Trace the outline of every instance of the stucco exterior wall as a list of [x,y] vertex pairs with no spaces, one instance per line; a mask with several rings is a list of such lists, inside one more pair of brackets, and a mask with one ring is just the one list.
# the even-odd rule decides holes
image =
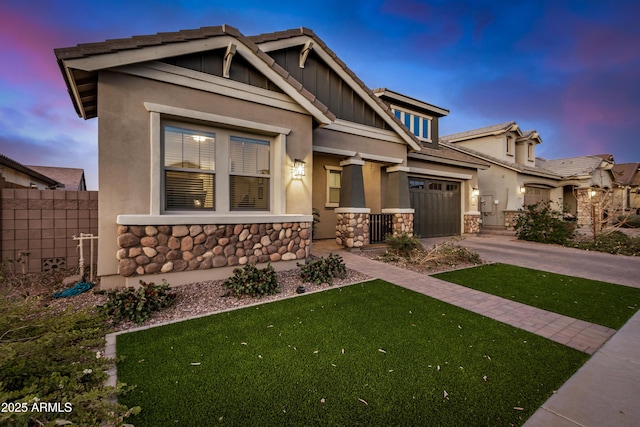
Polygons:
[[[98,274],[108,281],[110,276],[117,275],[118,262],[116,258],[118,247],[116,240],[116,216],[126,214],[150,214],[150,187],[159,183],[151,183],[151,119],[144,103],[152,103],[251,121],[291,129],[286,138],[286,160],[282,171],[287,213],[311,215],[311,174],[307,173],[301,180],[292,180],[290,166],[295,158],[305,160],[308,168],[312,167],[312,121],[310,116],[230,97],[114,72],[100,72],[98,85],[99,137],[99,177],[101,184],[99,196],[99,229],[100,237]],[[203,125],[217,127],[216,123],[196,122]],[[172,120],[182,120],[179,116]]]

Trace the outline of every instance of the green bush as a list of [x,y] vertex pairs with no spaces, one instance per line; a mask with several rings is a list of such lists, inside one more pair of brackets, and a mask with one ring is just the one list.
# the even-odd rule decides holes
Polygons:
[[618,217],[618,222],[623,223],[623,226],[629,228],[640,228],[640,215],[634,214],[631,214],[627,215],[622,215]]
[[297,264],[300,269],[300,276],[303,281],[318,284],[327,283],[331,285],[334,278],[342,278],[346,276],[346,267],[341,256],[337,254],[331,254],[327,257],[314,260],[306,264]]
[[[104,336],[106,332],[106,323],[104,313],[87,310],[78,311],[68,310],[61,312],[42,306],[37,299],[8,298],[0,294],[0,402],[23,411],[0,411],[0,425],[21,426],[59,425],[55,420],[75,425],[118,425],[131,414],[139,412],[139,407],[130,409],[123,405],[115,403],[115,398],[127,390],[122,383],[115,387],[104,386],[108,370],[113,367],[113,359],[105,358],[100,350],[104,345]],[[59,404],[60,411],[42,410],[40,403]]]
[[554,210],[550,207],[550,202],[541,202],[534,204],[525,206],[519,210],[514,228],[516,235],[519,240],[524,240],[545,243],[566,244],[575,235],[575,223],[563,220],[563,215],[561,212]]
[[241,268],[237,268],[233,270],[234,275],[225,281],[223,284],[229,291],[226,295],[232,294],[237,297],[245,295],[254,296],[258,296],[275,294],[278,291],[277,274],[270,262],[265,268],[259,269],[253,264],[246,264]]
[[396,235],[391,235],[387,236],[386,241],[387,246],[394,252],[398,255],[407,258],[411,256],[411,253],[417,249],[419,250],[424,249],[420,240],[416,235],[405,233],[400,233]]
[[143,323],[154,312],[171,305],[177,295],[173,292],[170,292],[170,288],[168,284],[164,283],[160,285],[140,281],[140,288],[127,288],[123,290],[109,291],[107,293],[109,300],[103,307],[105,311],[109,316],[113,316],[113,320],[117,323],[123,320],[129,320],[139,324]]
[[573,245],[574,247],[585,250],[589,250],[621,255],[636,256],[640,256],[640,237],[631,237],[617,230],[611,232],[599,234],[595,240],[587,240],[578,242]]

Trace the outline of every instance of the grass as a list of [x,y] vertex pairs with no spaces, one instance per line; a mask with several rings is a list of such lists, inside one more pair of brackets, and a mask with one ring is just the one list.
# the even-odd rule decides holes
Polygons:
[[615,329],[619,329],[640,307],[640,289],[546,272],[503,264],[493,264],[437,274],[434,277],[525,304]]
[[400,287],[378,280],[187,321],[117,336],[118,380],[138,386],[133,392],[121,398],[121,403],[142,406],[142,412],[129,421],[138,426],[269,425],[520,425],[565,381],[588,359],[587,355],[532,334]]

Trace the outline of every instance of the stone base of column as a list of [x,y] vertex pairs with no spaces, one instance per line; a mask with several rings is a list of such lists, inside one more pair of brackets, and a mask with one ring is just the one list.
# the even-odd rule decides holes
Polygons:
[[370,243],[369,230],[369,217],[370,209],[366,208],[335,208],[336,218],[336,243],[346,248],[360,248]]
[[464,229],[463,233],[468,234],[478,234],[480,231],[480,224],[481,224],[480,220],[481,218],[480,213],[464,213]]

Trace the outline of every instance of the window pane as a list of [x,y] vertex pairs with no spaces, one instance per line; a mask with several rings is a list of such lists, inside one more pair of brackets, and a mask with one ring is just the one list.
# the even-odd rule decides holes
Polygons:
[[255,177],[232,175],[230,178],[230,206],[231,210],[269,210],[269,191],[270,179],[262,177]]
[[341,172],[339,171],[329,171],[329,187],[335,187],[340,188],[341,186]]
[[397,110],[393,110],[393,112],[396,118],[401,119],[401,111]]
[[429,130],[430,124],[430,120],[426,119],[422,119],[422,137],[426,139],[429,139],[430,137],[430,128]]
[[259,174],[270,175],[270,168],[269,141],[232,136],[230,144],[230,173],[253,174]]
[[420,123],[422,120],[421,118],[417,116],[413,116],[413,126],[412,133],[417,136],[419,136],[421,135],[420,130]]
[[329,203],[339,203],[340,201],[340,188],[335,188],[331,187],[329,190]]
[[164,126],[164,166],[178,168],[198,169],[215,171],[215,133],[203,132],[180,128],[172,126]]
[[412,114],[411,116],[410,114],[405,112],[404,115],[404,123],[406,127],[410,129],[411,121]]
[[188,172],[176,171],[165,171],[165,208],[168,210],[183,210],[214,209],[214,192],[215,176],[212,174]]

